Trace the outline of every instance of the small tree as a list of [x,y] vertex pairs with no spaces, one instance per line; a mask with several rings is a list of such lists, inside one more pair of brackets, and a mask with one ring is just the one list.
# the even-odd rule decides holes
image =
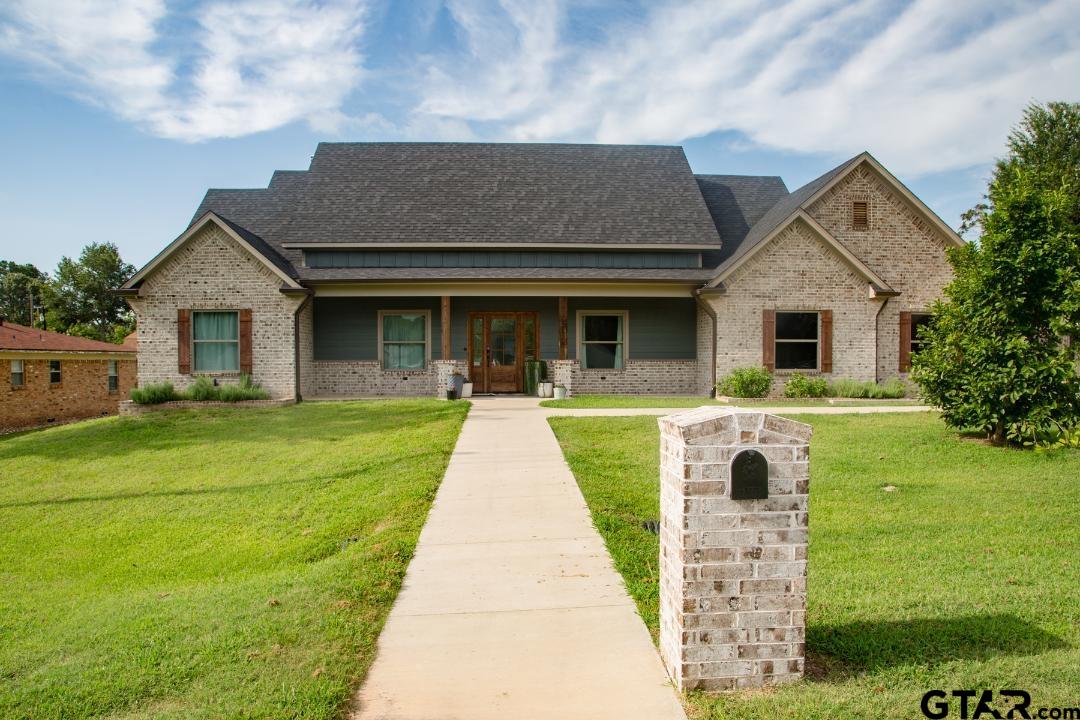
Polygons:
[[134,326],[132,314],[124,301],[111,292],[123,284],[134,272],[134,267],[122,261],[117,246],[111,243],[92,243],[83,249],[78,260],[65,257],[61,259],[46,294],[47,318],[50,329],[105,341],[119,342]]
[[1055,104],[1053,113],[1044,108],[1028,108],[1024,122],[1010,137],[1010,155],[998,163],[988,194],[988,203],[973,212],[982,233],[978,242],[949,252],[956,279],[944,290],[949,301],[936,304],[933,323],[922,331],[923,350],[913,358],[913,375],[927,399],[941,407],[945,421],[953,427],[984,431],[996,444],[1037,442],[1080,425],[1080,382],[1077,375],[1077,346],[1072,341],[1080,327],[1080,239],[1077,232],[1078,188],[1072,183],[1078,175],[1061,157],[1080,158],[1080,105]]

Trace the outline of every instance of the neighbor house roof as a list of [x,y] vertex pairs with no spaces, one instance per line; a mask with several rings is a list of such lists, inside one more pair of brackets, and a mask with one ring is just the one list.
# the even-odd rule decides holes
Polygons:
[[0,320],[0,351],[23,351],[77,353],[136,353],[136,348],[130,345],[120,345],[28,327],[5,320]]

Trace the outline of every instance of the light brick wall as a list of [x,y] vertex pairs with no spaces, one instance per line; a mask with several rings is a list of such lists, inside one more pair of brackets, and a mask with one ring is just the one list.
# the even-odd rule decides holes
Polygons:
[[416,371],[383,370],[378,361],[314,361],[312,365],[313,377],[312,387],[314,397],[432,397],[436,395],[439,369],[431,362],[425,369]]
[[316,394],[314,359],[314,303],[312,299],[305,304],[297,316],[299,335],[300,388],[301,398]]
[[713,351],[713,336],[716,331],[716,323],[704,308],[698,305],[697,312],[697,371],[698,375],[696,393],[705,396],[709,396],[713,393],[715,385]]
[[[824,377],[875,380],[877,345],[875,334],[876,317],[881,300],[870,300],[866,280],[857,274],[804,222],[796,221],[725,280],[726,294],[705,296],[718,317],[717,374],[719,379],[737,367],[762,366],[762,317],[764,309],[818,311],[828,309],[833,310],[833,372]],[[779,370],[773,392],[781,392],[786,374]]]
[[696,360],[637,360],[629,359],[622,370],[604,370],[582,369],[578,361],[569,361],[569,382],[564,381],[571,392],[579,394],[683,395],[699,394],[699,381],[698,364]]
[[252,309],[253,379],[275,398],[294,397],[295,391],[294,314],[303,298],[280,294],[281,279],[213,223],[208,224],[144,280],[139,297],[128,299],[138,319],[139,353],[139,385],[171,381],[179,390],[191,384],[197,376],[180,374],[178,364],[177,311],[181,308],[200,310]]
[[[722,691],[771,685],[799,679],[804,671],[810,427],[773,415],[716,408],[703,408],[660,418],[661,521],[660,526],[660,654],[679,690]],[[731,500],[730,467],[733,458],[748,448],[762,453],[768,461],[768,499]]]
[[[878,319],[877,328],[878,341],[876,375],[880,382],[899,375],[899,312],[904,311],[920,312],[930,307],[953,276],[945,251],[948,241],[941,231],[934,227],[869,166],[861,165],[846,176],[809,208],[808,213],[902,295],[889,300]],[[855,230],[852,225],[852,202],[868,201],[869,225],[868,230]]]
[[49,364],[47,359],[24,359],[24,384],[18,388],[11,387],[10,359],[0,359],[0,432],[70,420],[116,414],[119,402],[128,398],[131,388],[135,386],[137,370],[134,358],[117,361],[119,387],[116,393],[108,393],[108,359],[79,360],[58,356],[61,361],[61,384],[50,384]]

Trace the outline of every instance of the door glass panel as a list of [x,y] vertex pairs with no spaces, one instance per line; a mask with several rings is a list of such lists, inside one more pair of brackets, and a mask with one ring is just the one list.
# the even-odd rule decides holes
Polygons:
[[478,366],[483,364],[483,317],[477,316],[472,319],[472,364]]
[[492,367],[514,367],[517,359],[516,336],[516,320],[512,318],[491,318],[489,329],[490,353],[489,362]]
[[535,315],[529,314],[523,318],[524,348],[524,360],[529,361],[538,359],[536,344],[536,320]]

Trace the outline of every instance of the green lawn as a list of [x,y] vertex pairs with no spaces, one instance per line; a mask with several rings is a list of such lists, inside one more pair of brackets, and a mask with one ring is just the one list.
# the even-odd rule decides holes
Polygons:
[[844,399],[810,398],[794,399],[784,398],[762,399],[743,399],[728,401],[721,401],[704,397],[688,396],[635,396],[613,395],[582,395],[562,400],[542,400],[540,406],[554,408],[692,408],[707,405],[734,405],[742,407],[777,407],[784,406],[811,407],[815,406],[918,405],[920,401],[912,399]]
[[[807,648],[811,678],[781,689],[718,697],[690,696],[691,716],[702,718],[920,718],[919,699],[928,689],[1017,688],[1031,692],[1034,707],[1080,704],[1080,451],[1040,453],[992,448],[945,430],[936,415],[810,416],[796,418],[813,424]],[[550,420],[616,564],[654,637],[657,629],[657,537],[640,528],[640,521],[658,518],[658,430],[653,417],[626,418],[554,418]]]
[[395,596],[467,410],[467,404],[419,400],[314,404],[263,410],[218,409],[98,420],[0,439],[0,718],[337,718],[373,658],[376,639]]

